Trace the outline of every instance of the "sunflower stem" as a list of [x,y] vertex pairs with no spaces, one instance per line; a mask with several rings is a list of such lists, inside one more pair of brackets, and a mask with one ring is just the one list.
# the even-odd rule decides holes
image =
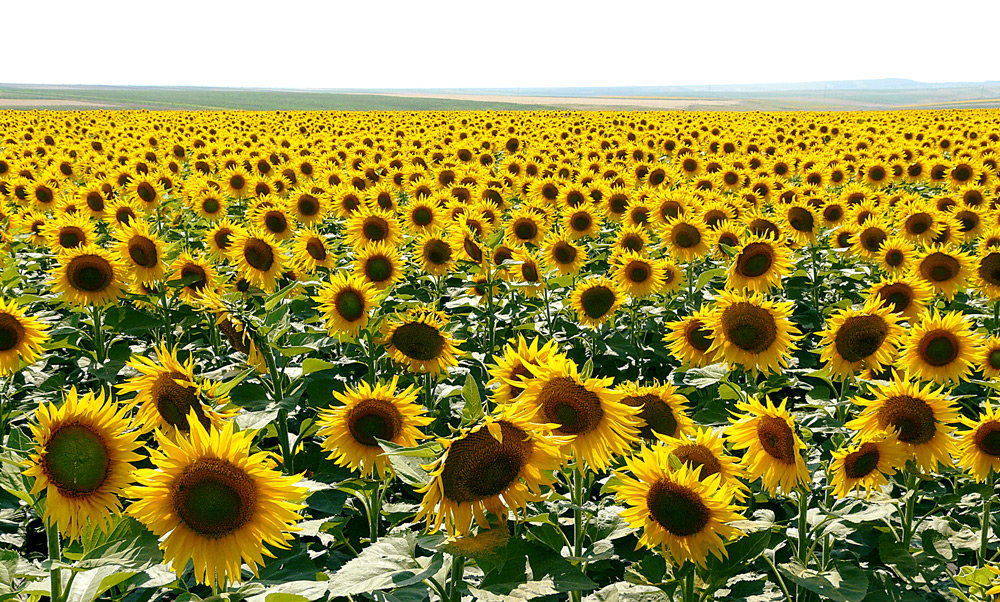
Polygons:
[[[49,559],[53,564],[57,563],[61,561],[60,541],[60,536],[57,525],[46,522],[45,527],[47,538],[48,553]],[[61,570],[56,566],[50,567],[50,582],[51,594],[50,598],[51,602],[62,602],[63,598],[61,576]]]
[[94,332],[95,357],[98,364],[103,364],[106,358],[105,342],[101,319],[101,309],[95,304],[91,304],[91,314]]
[[[807,567],[809,558],[807,513],[808,509],[808,493],[803,489],[797,489],[798,501],[797,532],[798,536],[797,549],[797,556],[803,567]],[[808,597],[808,591],[804,590],[801,586],[796,585],[796,600],[800,602]]]
[[691,570],[687,573],[683,590],[682,595],[683,602],[697,602],[697,598],[695,596],[695,568],[691,565]]
[[[578,458],[574,465],[572,473],[572,496],[574,529],[573,546],[573,556],[578,559],[582,557],[584,532],[583,523],[583,483],[584,475]],[[582,591],[570,591],[571,599],[575,602],[579,602],[582,598]],[[581,570],[585,569],[581,565]]]
[[461,602],[461,593],[460,586],[464,579],[465,558],[461,556],[453,556],[453,560],[451,570],[451,574],[448,586],[449,602]]
[[816,255],[817,244],[810,244],[810,251],[812,271],[812,284],[811,291],[813,306],[821,317],[823,314],[823,309],[820,304],[819,295],[819,272]]
[[989,492],[985,497],[983,511],[981,519],[981,536],[980,547],[978,557],[978,567],[982,568],[987,560],[988,548],[988,540],[990,529],[991,513],[991,504],[994,491],[994,473],[991,471],[987,481],[989,488]]
[[698,307],[694,300],[694,260],[688,262],[686,267],[687,277],[688,298],[687,300],[693,311]]
[[916,477],[912,472],[907,471],[904,478],[906,499],[902,526],[903,530],[901,543],[905,551],[909,551],[910,547],[910,543],[913,535],[913,520],[917,493],[916,482]]
[[163,329],[164,335],[164,339],[168,348],[173,348],[173,330],[170,318],[170,300],[165,286],[161,284],[159,287],[160,297],[160,307],[164,324]]

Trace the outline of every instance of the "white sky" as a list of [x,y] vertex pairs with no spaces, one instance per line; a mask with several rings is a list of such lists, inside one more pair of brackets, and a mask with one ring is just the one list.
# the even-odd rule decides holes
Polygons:
[[4,57],[0,62],[0,82],[9,83],[319,88],[540,87],[766,83],[896,77],[928,82],[1000,80],[1000,69],[993,31],[1000,18],[1000,2],[993,1],[801,0],[797,1],[707,0],[660,1],[614,0],[600,3],[535,0],[394,1],[364,0],[317,2],[304,0],[222,1],[3,0],[0,4]]

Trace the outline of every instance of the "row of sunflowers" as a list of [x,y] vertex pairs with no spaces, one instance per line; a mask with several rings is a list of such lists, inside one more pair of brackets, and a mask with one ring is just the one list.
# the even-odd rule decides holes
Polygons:
[[166,113],[96,112],[0,112],[0,254],[0,566],[0,593],[9,599],[94,600],[601,600],[991,600],[1000,589],[995,477],[1000,468],[1000,417],[991,398],[1000,387],[1000,118],[992,111],[877,113]]

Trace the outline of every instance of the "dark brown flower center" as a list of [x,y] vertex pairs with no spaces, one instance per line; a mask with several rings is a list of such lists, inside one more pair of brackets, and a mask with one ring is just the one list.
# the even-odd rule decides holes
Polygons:
[[207,429],[210,423],[198,398],[196,389],[192,386],[179,384],[176,380],[187,381],[189,377],[179,372],[173,371],[168,373],[163,373],[155,380],[150,389],[150,395],[162,419],[174,427],[186,432],[190,429],[188,421],[190,411],[194,411],[199,422]]
[[809,233],[813,232],[815,219],[811,211],[801,207],[794,207],[788,210],[788,220],[790,225],[796,230],[800,232]]
[[615,292],[611,289],[602,285],[589,287],[581,293],[580,302],[587,317],[594,320],[602,318],[611,310],[614,305],[617,298]]
[[312,237],[306,242],[305,247],[306,253],[317,262],[326,260],[327,256],[326,248],[322,240],[316,237]]
[[68,265],[66,270],[67,278],[71,286],[79,291],[94,293],[102,291],[112,284],[114,277],[114,271],[112,266],[105,258],[95,254],[85,254],[74,257]]
[[958,357],[961,350],[961,346],[957,337],[953,332],[942,329],[937,329],[925,334],[921,339],[918,345],[918,354],[921,359],[932,366],[938,367],[948,365]]
[[648,393],[640,396],[628,396],[623,398],[622,402],[632,407],[641,407],[639,415],[641,419],[645,421],[645,425],[640,429],[641,436],[647,439],[656,439],[656,433],[668,436],[677,436],[678,422],[670,406],[657,395]]
[[128,242],[128,250],[129,256],[136,265],[146,268],[152,268],[156,266],[158,262],[158,255],[155,243],[145,236],[137,235],[131,238]]
[[425,244],[423,249],[425,258],[429,263],[437,265],[446,265],[451,259],[451,247],[445,241],[437,239],[432,239]]
[[777,325],[771,313],[766,309],[747,302],[737,302],[724,310],[721,321],[723,331],[728,341],[732,344],[746,352],[759,354],[769,349],[777,339]]
[[711,511],[706,505],[698,493],[689,488],[662,478],[651,486],[646,497],[646,504],[651,516],[665,529],[672,535],[680,537],[690,536],[701,533],[711,519]]
[[898,395],[887,398],[883,401],[877,412],[877,419],[881,428],[895,428],[899,434],[898,439],[907,444],[919,445],[930,441],[936,433],[936,421],[933,411],[924,399],[914,397],[907,395]]
[[684,464],[688,465],[692,470],[698,467],[701,467],[700,477],[701,481],[721,471],[721,464],[718,459],[710,449],[701,444],[685,444],[674,449],[673,454]]
[[401,325],[394,330],[391,336],[391,344],[408,357],[420,361],[429,361],[439,358],[445,347],[446,341],[438,329],[431,325],[420,322],[410,322]]
[[365,313],[365,305],[363,297],[359,292],[353,289],[346,289],[339,292],[334,300],[334,304],[339,315],[343,319],[349,322],[354,322],[362,318]]
[[990,420],[981,424],[977,427],[973,438],[976,446],[979,451],[984,454],[996,458],[1000,458],[1000,423],[996,420]]
[[857,450],[846,455],[844,459],[844,472],[847,477],[853,479],[860,479],[868,475],[877,468],[878,463],[880,459],[880,453],[877,444],[872,442],[865,442]]
[[497,441],[486,427],[452,441],[441,475],[444,497],[459,503],[470,503],[486,499],[501,494],[519,479],[521,472],[530,460],[533,449],[533,444],[528,433],[513,424],[502,420],[497,422],[500,427],[502,441]]
[[767,273],[773,264],[775,256],[774,250],[769,243],[759,242],[749,243],[736,259],[736,269],[737,273],[746,278],[753,278],[761,276]]
[[64,248],[75,248],[87,242],[86,239],[86,234],[81,228],[74,226],[65,226],[59,229],[58,239],[60,246]]
[[921,261],[919,268],[924,279],[939,283],[949,281],[957,276],[960,270],[960,264],[956,258],[941,252],[933,252]]
[[889,325],[882,317],[875,315],[863,315],[848,317],[836,332],[834,342],[837,352],[845,361],[853,363],[861,361],[876,353],[880,349],[888,334]]
[[785,419],[773,416],[763,416],[758,419],[757,426],[758,439],[765,452],[774,459],[788,465],[795,464],[796,456],[794,449],[794,433],[787,423]]
[[541,406],[548,421],[559,425],[558,433],[582,435],[592,432],[600,426],[604,413],[600,398],[595,392],[589,390],[569,377],[556,377],[544,384],[538,394],[537,403]]
[[172,485],[171,496],[174,512],[187,528],[201,536],[213,539],[220,539],[236,531],[251,521],[256,512],[257,496],[257,486],[253,478],[241,468],[225,460],[215,458],[203,457],[187,467]]
[[16,347],[24,340],[25,334],[24,327],[17,317],[9,313],[4,312],[0,314],[0,352],[7,351]]
[[682,223],[673,228],[671,234],[671,239],[674,245],[683,249],[687,249],[695,247],[701,242],[702,236],[698,228],[690,224]]
[[374,399],[366,399],[358,402],[347,412],[346,421],[353,439],[359,444],[370,447],[378,447],[378,439],[386,441],[392,441],[401,433],[403,419],[399,411],[391,401]]
[[977,270],[979,276],[986,284],[996,287],[1000,287],[1000,252],[991,252],[981,258]]

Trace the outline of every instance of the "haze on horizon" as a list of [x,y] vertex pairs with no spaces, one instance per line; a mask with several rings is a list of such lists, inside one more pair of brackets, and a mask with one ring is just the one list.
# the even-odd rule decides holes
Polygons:
[[753,3],[725,0],[709,3],[624,0],[599,4],[513,0],[502,2],[372,0],[347,4],[306,0],[226,2],[177,0],[169,4],[100,0],[84,3],[55,0],[48,2],[16,1],[5,7],[5,46],[13,51],[0,69],[0,82],[30,84],[242,87],[315,89],[502,88],[723,85],[899,78],[938,83],[1000,80],[991,36],[975,25],[998,21],[1000,4],[957,0],[942,10],[939,3],[857,0],[813,4],[782,0]]

